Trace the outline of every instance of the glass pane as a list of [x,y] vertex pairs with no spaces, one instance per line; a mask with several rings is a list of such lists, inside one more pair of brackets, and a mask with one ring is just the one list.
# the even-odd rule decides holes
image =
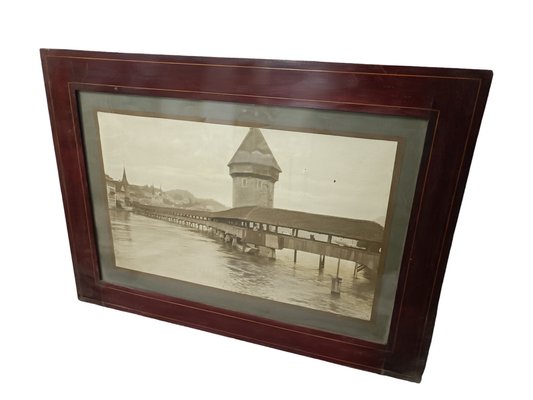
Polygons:
[[102,277],[106,281],[303,326],[319,329],[381,343],[386,342],[406,232],[427,126],[427,120],[412,118],[294,108],[84,92],[79,94]]

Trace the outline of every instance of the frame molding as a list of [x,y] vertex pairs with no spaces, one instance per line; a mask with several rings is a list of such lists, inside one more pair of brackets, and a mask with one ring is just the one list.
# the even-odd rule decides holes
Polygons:
[[[455,69],[342,64],[292,61],[234,59],[109,53],[42,49],[41,55],[54,142],[79,300],[127,311],[365,370],[418,382],[422,377],[430,345],[445,268],[473,153],[492,78],[492,71]],[[79,90],[173,98],[227,101],[240,103],[369,113],[379,115],[422,117],[429,119],[428,135],[422,158],[402,260],[388,342],[384,345],[309,328],[305,328],[156,293],[149,293],[101,281],[100,277],[92,207],[77,98]]]

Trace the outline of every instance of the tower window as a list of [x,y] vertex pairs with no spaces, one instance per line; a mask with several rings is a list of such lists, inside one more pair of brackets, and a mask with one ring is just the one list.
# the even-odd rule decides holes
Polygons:
[[246,187],[247,185],[247,180],[246,178],[242,178],[242,187]]

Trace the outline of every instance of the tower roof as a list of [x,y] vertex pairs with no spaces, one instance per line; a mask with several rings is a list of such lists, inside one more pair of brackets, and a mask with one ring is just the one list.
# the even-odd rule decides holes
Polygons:
[[279,172],[282,172],[261,131],[257,128],[251,128],[232,158],[228,164],[229,167],[233,164],[254,164],[273,168]]

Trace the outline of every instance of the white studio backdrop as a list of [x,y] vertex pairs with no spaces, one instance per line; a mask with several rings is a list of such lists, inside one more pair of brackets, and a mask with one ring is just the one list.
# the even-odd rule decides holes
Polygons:
[[[421,1],[391,2],[246,2],[242,1],[212,2],[114,2],[97,0],[89,3],[57,2],[13,2],[3,6],[0,18],[3,139],[0,148],[1,272],[0,399],[54,398],[105,399],[216,398],[253,399],[390,397],[401,399],[502,396],[517,399],[531,396],[528,380],[532,353],[530,320],[532,264],[528,251],[531,241],[532,128],[529,119],[533,86],[528,74],[532,67],[529,39],[533,34],[525,2],[510,1],[494,7],[482,2],[452,1],[436,5]],[[89,304],[77,301],[38,50],[42,47],[163,54],[257,58],[493,69],[495,74],[471,170],[444,283],[431,350],[422,384],[418,385]]]

